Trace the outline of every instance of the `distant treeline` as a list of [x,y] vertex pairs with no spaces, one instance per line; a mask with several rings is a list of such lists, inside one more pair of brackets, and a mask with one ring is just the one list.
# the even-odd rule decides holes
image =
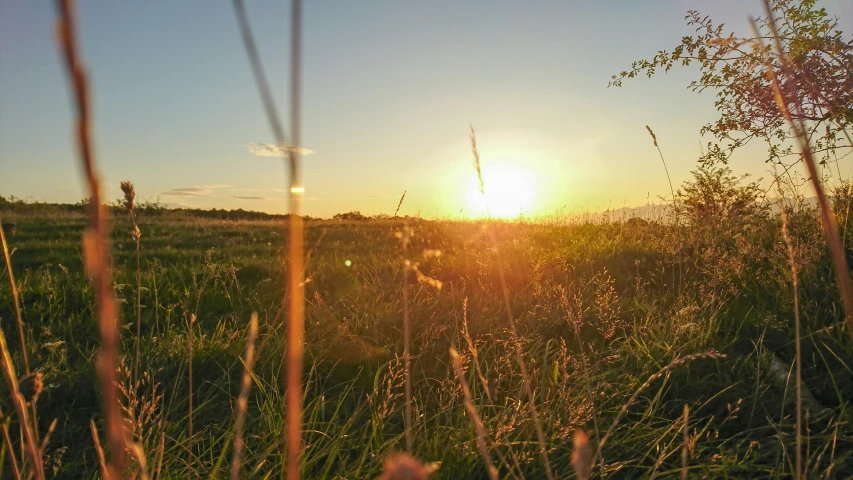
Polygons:
[[[263,212],[241,209],[207,209],[176,207],[168,207],[157,201],[144,201],[136,203],[135,210],[139,215],[148,216],[177,215],[210,219],[235,220],[264,220],[287,219],[290,214],[272,214]],[[13,196],[5,197],[0,194],[0,212],[13,212],[17,214],[43,214],[74,213],[85,214],[89,199],[83,199],[76,203],[55,203],[27,201]],[[382,214],[371,217],[357,211],[335,214],[333,219],[346,221],[361,220],[368,220],[372,218],[390,218],[390,215]],[[104,205],[112,214],[125,214],[125,208],[121,199]],[[324,220],[319,217],[303,216],[307,220]]]

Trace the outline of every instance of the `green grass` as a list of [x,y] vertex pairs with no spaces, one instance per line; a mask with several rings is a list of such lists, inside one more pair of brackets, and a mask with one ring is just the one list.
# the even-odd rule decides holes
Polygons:
[[[726,229],[696,226],[683,230],[644,221],[598,224],[500,223],[493,225],[503,257],[513,310],[555,473],[562,479],[574,475],[570,460],[573,430],[584,428],[595,446],[594,414],[602,435],[629,397],[654,373],[681,356],[714,350],[727,356],[720,360],[694,360],[651,384],[631,407],[602,451],[609,478],[680,477],[683,405],[690,405],[690,478],[789,478],[794,470],[794,376],[786,387],[767,374],[773,354],[789,367],[793,361],[793,306],[786,252],[777,219],[765,219]],[[200,477],[228,476],[234,407],[239,390],[248,321],[253,310],[260,314],[260,350],[250,396],[243,464],[244,478],[279,478],[283,475],[285,427],[283,373],[286,224],[282,219],[220,220],[187,213],[142,213],[142,366],[148,374],[135,393],[137,425],[152,470],[164,434],[163,478],[187,477],[187,320],[194,312],[198,318],[194,332],[194,473]],[[402,257],[395,235],[405,220],[308,221],[305,246],[311,250],[306,284],[305,449],[302,469],[306,478],[376,478],[388,453],[403,450]],[[443,289],[410,281],[416,458],[440,463],[437,478],[487,478],[448,355],[451,345],[461,352],[474,400],[493,442],[489,447],[502,476],[545,477],[505,316],[495,256],[479,222],[407,220],[416,232],[408,259],[421,262],[421,272],[443,282]],[[77,211],[7,209],[0,213],[17,231],[9,240],[22,301],[31,364],[45,375],[46,389],[37,403],[41,433],[54,418],[59,422],[46,450],[48,474],[61,478],[96,477],[99,468],[89,429],[90,418],[103,427],[94,358],[99,344],[93,294],[82,268],[80,241],[86,219]],[[792,227],[801,265],[804,382],[828,415],[808,414],[804,458],[811,478],[845,478],[853,475],[849,454],[853,445],[848,399],[853,395],[853,347],[844,325],[828,256],[813,214],[795,216]],[[113,214],[112,251],[116,295],[122,303],[124,364],[132,366],[135,337],[135,247],[125,215]],[[0,283],[0,319],[20,371],[20,353],[8,283]],[[463,329],[466,303],[468,328],[480,360],[476,368]],[[13,412],[4,384],[0,404],[5,412]],[[440,249],[439,258],[420,259],[422,249]]]

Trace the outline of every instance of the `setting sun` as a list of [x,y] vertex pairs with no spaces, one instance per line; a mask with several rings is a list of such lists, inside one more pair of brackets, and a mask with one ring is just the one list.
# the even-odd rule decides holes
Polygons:
[[474,178],[469,187],[469,205],[475,212],[500,217],[509,218],[528,213],[533,205],[535,197],[535,177],[529,172],[513,165],[498,165],[490,167],[486,167],[483,172],[483,179],[485,187],[485,196],[481,193],[478,178]]

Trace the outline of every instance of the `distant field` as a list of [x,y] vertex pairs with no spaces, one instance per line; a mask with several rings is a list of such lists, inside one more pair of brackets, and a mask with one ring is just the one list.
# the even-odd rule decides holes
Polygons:
[[[576,428],[585,429],[595,444],[631,396],[653,373],[680,357],[705,352],[724,354],[725,358],[702,358],[678,366],[646,388],[619,423],[602,453],[607,470],[615,478],[680,476],[684,441],[683,408],[689,406],[687,466],[692,477],[787,477],[792,469],[794,381],[786,381],[793,359],[790,273],[778,218],[748,224],[678,227],[639,220],[606,224],[494,224],[522,346],[544,429],[552,468],[564,479],[570,472],[571,441]],[[438,462],[437,478],[486,478],[447,352],[452,345],[462,353],[472,395],[493,443],[491,448],[502,476],[543,478],[544,472],[506,319],[493,249],[480,223],[392,219],[356,221],[320,220],[307,222],[305,455],[303,470],[308,478],[376,478],[388,452],[403,450],[402,269],[405,258],[418,263],[421,273],[443,284],[410,281],[415,417],[415,457]],[[213,478],[228,474],[234,406],[239,389],[250,313],[259,313],[261,349],[249,402],[244,473],[246,478],[280,477],[283,468],[284,434],[283,359],[286,225],[283,220],[215,220],[179,213],[141,214],[142,378],[138,390],[124,377],[125,404],[152,469],[161,457],[163,477],[186,477],[188,422],[188,318],[198,316],[193,331],[193,468],[196,475]],[[99,470],[88,422],[103,423],[93,362],[99,344],[91,289],[82,268],[80,241],[86,218],[75,212],[22,212],[11,209],[0,213],[15,230],[8,238],[20,291],[32,367],[44,373],[46,387],[37,404],[42,433],[54,418],[59,421],[46,449],[48,470],[61,478],[94,477]],[[846,331],[817,221],[807,212],[793,219],[801,270],[804,380],[809,393],[807,465],[813,478],[846,478],[852,475],[853,432],[847,400],[853,396],[853,349]],[[135,339],[135,247],[125,215],[112,215],[115,293],[122,303],[124,372],[131,372]],[[0,316],[13,356],[20,353],[8,283],[0,281]],[[403,252],[395,235],[407,223],[415,230],[411,248]],[[3,412],[13,411],[7,392],[1,394]],[[424,259],[426,249],[442,252]]]

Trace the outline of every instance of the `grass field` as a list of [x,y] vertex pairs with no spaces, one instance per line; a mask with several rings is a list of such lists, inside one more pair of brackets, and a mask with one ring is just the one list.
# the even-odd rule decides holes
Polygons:
[[[765,214],[731,222],[712,222],[681,227],[649,221],[491,224],[503,262],[517,336],[508,328],[495,252],[482,223],[412,219],[314,220],[306,223],[306,385],[303,471],[305,478],[376,478],[388,453],[404,450],[402,335],[404,261],[417,262],[422,281],[409,281],[407,295],[411,326],[415,457],[437,463],[436,478],[487,478],[448,352],[452,346],[461,353],[471,395],[489,435],[488,449],[502,477],[544,478],[545,470],[514,351],[523,350],[551,465],[559,479],[574,475],[570,460],[575,429],[584,429],[595,446],[629,399],[655,372],[692,354],[707,354],[675,366],[651,382],[628,407],[601,452],[604,464],[592,473],[613,478],[680,477],[685,468],[691,478],[789,478],[794,454],[793,299],[791,273],[779,219]],[[279,479],[284,472],[285,428],[283,368],[286,225],[285,219],[251,220],[204,218],[192,213],[140,209],[137,218],[141,232],[141,374],[133,381],[136,328],[136,256],[127,216],[115,208],[111,215],[114,283],[123,315],[121,389],[126,410],[154,477],[165,478],[226,476],[230,466],[235,406],[240,387],[249,319],[253,311],[259,315],[258,357],[248,402],[242,477]],[[40,433],[58,420],[45,451],[48,477],[94,478],[100,470],[89,422],[104,425],[94,362],[99,342],[92,289],[83,270],[80,239],[86,220],[78,210],[8,203],[2,210],[22,305],[31,367],[44,374],[45,389],[36,403]],[[853,395],[853,353],[816,214],[805,207],[790,218],[800,278],[804,392],[804,465],[811,478],[849,478],[853,437],[848,399]],[[15,362],[22,358],[8,282],[0,283],[0,317]],[[396,235],[408,224],[414,232],[410,248],[403,250]],[[192,395],[192,461],[188,460],[190,391]],[[3,412],[14,411],[6,389],[0,395]],[[192,340],[192,387],[188,375],[190,336]],[[11,438],[20,438],[16,422],[10,422]],[[2,467],[9,473],[8,450]]]

